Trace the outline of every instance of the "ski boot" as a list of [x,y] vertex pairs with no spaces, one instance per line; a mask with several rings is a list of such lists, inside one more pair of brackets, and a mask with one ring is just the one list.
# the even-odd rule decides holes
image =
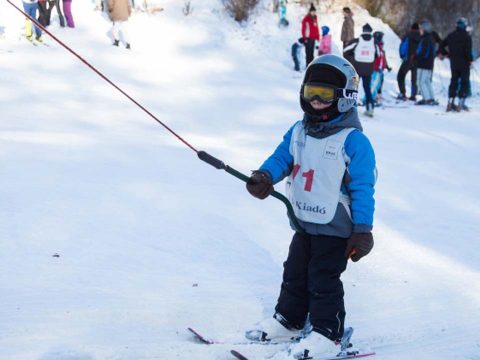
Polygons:
[[458,105],[459,110],[457,111],[468,111],[466,112],[470,111],[470,108],[465,104],[466,98],[460,98],[459,103],[459,107]]
[[450,98],[447,105],[446,112],[452,112],[450,111],[459,112],[460,110],[460,108],[455,104],[455,100],[454,98]]
[[401,93],[396,97],[398,98],[395,98],[399,101],[407,101],[407,98],[405,94]]
[[329,357],[335,357],[342,351],[341,346],[341,342],[331,340],[316,331],[312,331],[312,333],[298,342],[290,347],[288,359],[295,359],[300,360],[316,358]]
[[126,49],[129,49],[130,51],[131,47],[129,43],[128,42],[126,45]]
[[119,40],[117,40],[115,39],[112,45],[115,46],[117,46],[118,48],[119,44]]
[[246,331],[245,336],[249,340],[257,342],[284,342],[295,341],[303,337],[304,335],[303,329],[299,329],[290,324],[283,316],[276,312],[273,317],[262,321],[256,325],[254,329]]

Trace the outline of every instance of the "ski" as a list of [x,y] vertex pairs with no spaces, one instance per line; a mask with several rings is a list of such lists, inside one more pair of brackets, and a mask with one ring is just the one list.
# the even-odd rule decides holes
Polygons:
[[[210,345],[218,345],[225,344],[227,342],[209,338],[203,335],[195,329],[188,327],[187,329],[194,337],[197,341],[203,344]],[[296,342],[295,340],[275,341],[276,342],[268,341],[260,341],[246,340],[244,341],[229,342],[232,345],[275,345],[290,344]]]
[[[338,356],[321,358],[317,357],[308,357],[300,358],[297,360],[343,360],[363,358],[368,357],[374,356],[377,354],[374,352],[359,352],[355,354],[339,354]],[[236,359],[241,360],[253,360],[253,358],[249,358],[239,352],[235,350],[231,350],[230,352]]]

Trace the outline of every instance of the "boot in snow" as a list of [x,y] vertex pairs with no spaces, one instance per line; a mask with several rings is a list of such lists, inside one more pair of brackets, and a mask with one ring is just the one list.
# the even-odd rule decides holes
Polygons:
[[249,340],[261,342],[278,342],[295,340],[300,338],[303,336],[302,329],[298,329],[292,326],[283,316],[276,312],[273,317],[262,321],[256,325],[253,329],[246,331],[245,336]]
[[459,107],[458,105],[459,110],[457,111],[470,111],[469,107],[465,104],[466,98],[460,98],[459,103]]
[[290,353],[288,359],[299,359],[322,358],[326,357],[328,358],[337,356],[341,351],[341,347],[340,343],[331,340],[321,334],[317,332],[313,331],[311,334],[304,338],[298,343],[293,345],[290,349]]
[[115,46],[119,46],[119,40],[114,40],[113,44],[111,45]]

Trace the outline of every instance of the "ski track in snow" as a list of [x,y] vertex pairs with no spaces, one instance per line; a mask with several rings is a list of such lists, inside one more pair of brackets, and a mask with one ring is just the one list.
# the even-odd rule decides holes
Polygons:
[[[270,356],[283,346],[231,345],[242,340],[245,328],[271,314],[280,288],[282,266],[291,236],[283,205],[271,198],[261,202],[248,196],[242,182],[197,160],[195,155],[66,51],[45,36],[48,48],[18,40],[25,19],[3,1],[0,5],[0,54],[2,112],[0,137],[0,360],[33,360],[231,359],[231,347],[255,357]],[[474,64],[470,113],[444,114],[449,76],[449,62],[436,60],[434,84],[441,106],[377,109],[374,119],[361,117],[366,132],[375,147],[379,173],[376,197],[375,250],[358,264],[351,264],[344,276],[348,325],[355,327],[354,344],[378,351],[375,359],[431,359],[480,360],[480,245],[477,238],[480,231],[479,138],[479,63]],[[264,0],[246,27],[232,22],[215,0],[192,0],[193,14],[182,16],[182,1],[162,0],[164,11],[154,16],[137,12],[129,22],[132,51],[110,46],[109,22],[86,0],[72,4],[77,30],[59,28],[54,10],[51,31],[68,44],[198,149],[205,150],[247,175],[271,153],[289,127],[301,117],[297,93],[302,77],[291,70],[290,45],[298,38],[303,10],[290,3],[288,13],[291,25],[287,30],[276,27],[277,17],[267,11]],[[367,20],[375,30],[384,30],[389,63],[396,71],[400,64],[396,57],[399,40],[389,27],[357,7],[355,14],[356,34]],[[335,52],[342,47],[338,38],[342,21],[341,12],[321,13],[320,22],[332,28]],[[210,337],[225,340],[225,344],[207,346],[196,343],[186,329],[190,326]],[[386,73],[384,94],[396,94],[396,72]]]

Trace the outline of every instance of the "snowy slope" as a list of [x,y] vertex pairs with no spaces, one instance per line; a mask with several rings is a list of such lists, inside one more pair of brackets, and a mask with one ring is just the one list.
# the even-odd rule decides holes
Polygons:
[[[229,341],[240,341],[245,328],[271,314],[279,289],[282,266],[291,236],[283,205],[273,198],[261,202],[248,196],[241,181],[201,163],[194,154],[51,39],[48,46],[34,47],[19,37],[24,19],[5,2],[0,2],[0,71],[1,77],[0,182],[0,358],[25,360],[174,359],[228,359],[229,345],[204,346],[194,343],[185,328],[192,325],[209,335]],[[375,119],[364,119],[365,130],[376,149],[379,173],[376,198],[375,251],[359,263],[350,265],[344,276],[348,323],[356,329],[355,342],[376,349],[379,359],[480,359],[480,245],[476,238],[480,228],[479,144],[479,98],[468,100],[474,111],[468,114],[444,114],[445,88],[448,84],[448,62],[436,62],[435,86],[442,106],[437,108],[377,109]],[[298,36],[302,11],[293,4],[289,9],[290,29],[279,30],[276,17],[262,6],[243,28],[227,18],[216,0],[192,0],[193,14],[185,18],[182,13],[183,1],[163,0],[164,11],[154,16],[138,12],[130,21],[132,52],[109,46],[109,22],[86,0],[72,2],[77,29],[60,29],[55,21],[51,30],[197,148],[208,151],[244,173],[256,168],[272,151],[291,124],[302,116],[298,104],[299,79],[291,70],[289,47]],[[400,65],[395,59],[399,40],[385,24],[356,8],[357,28],[365,21],[386,33],[389,59],[394,70]],[[342,21],[339,11],[321,15],[320,23],[329,25],[337,36]],[[274,353],[276,347],[240,346],[241,350],[260,356]],[[387,75],[385,93],[395,93],[395,72]],[[473,90],[478,94],[480,66],[477,62]]]

